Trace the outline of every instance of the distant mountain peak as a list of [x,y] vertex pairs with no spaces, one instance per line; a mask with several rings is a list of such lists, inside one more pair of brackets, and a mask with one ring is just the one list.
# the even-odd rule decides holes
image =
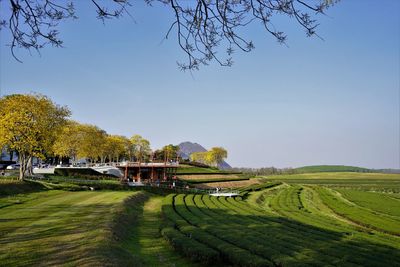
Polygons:
[[[179,156],[183,158],[184,159],[189,159],[191,154],[197,152],[204,152],[208,150],[203,147],[203,146],[197,143],[195,143],[188,141],[186,141],[179,144]],[[228,164],[225,161],[218,165],[218,168],[223,169],[229,169],[233,168]]]

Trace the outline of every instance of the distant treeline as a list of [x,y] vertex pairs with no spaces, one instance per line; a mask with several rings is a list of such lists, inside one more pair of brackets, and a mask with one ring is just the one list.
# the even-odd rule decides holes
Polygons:
[[295,170],[297,169],[289,168],[285,168],[281,169],[273,167],[265,167],[261,168],[233,168],[229,170],[235,172],[240,172],[244,174],[254,175],[257,176],[270,175],[289,174],[293,174],[300,173]]
[[399,173],[399,170],[393,169],[382,169],[378,170],[351,166],[337,165],[317,165],[313,166],[307,166],[296,168],[277,168],[273,167],[253,168],[232,168],[232,171],[237,172],[241,172],[245,174],[257,176],[269,175],[292,174],[310,173],[323,172],[351,172],[374,173],[378,173],[376,172],[385,173]]

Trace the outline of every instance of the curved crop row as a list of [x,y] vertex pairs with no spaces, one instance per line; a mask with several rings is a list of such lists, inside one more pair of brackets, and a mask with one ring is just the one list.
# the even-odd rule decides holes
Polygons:
[[[271,200],[271,206],[282,215],[297,221],[312,225],[319,228],[328,230],[324,236],[328,240],[330,244],[340,244],[340,249],[332,250],[328,251],[329,254],[338,257],[342,251],[357,251],[357,253],[349,260],[356,263],[362,263],[367,260],[372,263],[375,262],[381,264],[385,261],[388,265],[394,258],[387,256],[388,252],[387,248],[379,246],[376,246],[374,253],[372,254],[368,251],[361,251],[359,242],[366,242],[367,240],[385,244],[386,245],[395,245],[397,240],[393,242],[386,237],[374,236],[374,241],[369,235],[356,231],[357,228],[337,220],[320,212],[316,213],[305,209],[302,201],[305,201],[303,194],[299,187],[295,186],[287,188]],[[347,240],[346,243],[342,241]]]
[[188,237],[187,233],[178,231],[177,228],[186,228],[187,232],[191,230],[187,227],[191,227],[174,211],[173,204],[174,195],[169,195],[164,199],[162,207],[162,212],[166,219],[165,225],[161,232],[165,239],[177,250],[181,252],[186,256],[191,259],[195,261],[199,261],[205,263],[217,262],[220,260],[218,252],[192,238]]
[[[237,236],[235,242],[240,245],[248,249],[258,255],[268,256],[271,260],[277,264],[287,265],[299,261],[296,257],[287,253],[293,245],[278,239],[274,239],[272,234],[274,230],[252,220],[246,216],[236,213],[232,210],[225,208],[219,200],[224,199],[206,196],[203,196],[203,201],[209,209],[205,211],[219,229],[231,232],[233,236]],[[313,260],[304,254],[302,256],[302,260],[309,262]],[[243,233],[244,229],[246,234],[244,241],[243,239]],[[226,210],[231,211],[231,214],[226,213]],[[214,230],[215,234],[219,233]]]
[[325,188],[319,187],[317,190],[325,204],[329,206],[334,212],[352,221],[357,224],[361,225],[368,228],[387,233],[400,236],[400,221],[388,216],[384,216],[383,214],[377,214],[371,211],[344,201],[339,195],[335,195],[329,190]]
[[[366,266],[389,265],[394,262],[400,255],[399,251],[393,247],[380,245],[372,242],[374,237],[366,238],[354,227],[346,227],[346,223],[340,222],[307,204],[307,197],[304,192],[314,192],[308,188],[297,186],[289,186],[268,200],[273,209],[277,210],[280,215],[249,205],[240,198],[214,197],[206,195],[186,195],[182,194],[168,197],[169,205],[162,209],[166,217],[173,225],[169,225],[168,231],[173,232],[180,238],[194,240],[202,246],[208,247],[217,252],[219,260],[238,266],[260,266],[281,265],[285,266],[304,265],[310,266],[315,265]],[[210,262],[210,257],[202,257],[198,255],[194,259],[204,262]],[[188,251],[192,251],[197,244],[193,242],[185,247]],[[184,250],[177,245],[171,242],[177,249]],[[380,242],[385,245],[391,242]],[[210,252],[201,252],[202,255]]]
[[[332,245],[329,239],[324,242],[318,241],[317,236],[313,236],[316,238],[310,238],[308,234],[306,235],[300,230],[291,229],[278,223],[271,223],[267,220],[259,221],[255,220],[255,227],[260,231],[262,228],[270,230],[269,235],[265,232],[261,235],[268,243],[272,250],[277,250],[281,253],[277,255],[272,254],[273,261],[281,263],[284,265],[292,265],[301,262],[311,264],[326,265],[326,263],[335,262],[341,262],[342,265],[351,265],[352,260],[351,258],[343,259],[343,254],[340,250],[341,244],[337,244],[333,247],[336,251],[333,256],[329,254],[332,250],[331,246],[327,247],[327,245]],[[211,207],[209,213],[213,211],[214,206],[207,201],[211,198],[207,196],[202,196],[206,204]],[[294,262],[287,258],[285,260],[285,254],[295,253],[296,260]],[[238,203],[231,198],[228,198],[227,201]],[[312,261],[306,258],[312,255],[313,257]],[[242,227],[246,227],[246,223],[242,223]],[[261,219],[262,217],[258,216],[253,218]],[[359,264],[365,265],[363,261]],[[221,200],[224,198],[218,198]],[[244,211],[248,212],[249,210]]]
[[[176,229],[186,236],[186,240],[195,240],[203,246],[207,246],[214,251],[218,251],[220,258],[219,260],[226,261],[239,266],[267,266],[271,265],[270,262],[232,244],[214,236],[201,229],[190,224],[178,214],[174,209],[183,210],[179,208],[184,206],[183,199],[180,197],[185,195],[178,195],[175,202],[173,194],[166,198],[163,207],[163,214],[175,224]],[[206,254],[194,259],[204,263],[211,262],[216,262],[214,255],[210,256]],[[196,250],[196,244],[187,242],[186,247],[191,250]],[[167,233],[163,230],[162,232],[169,241],[170,237],[166,235]],[[174,243],[170,241],[173,246]]]
[[[249,266],[250,262],[252,266],[267,266],[272,264],[268,259],[264,259],[262,255],[255,255],[250,247],[255,244],[251,244],[236,234],[233,228],[228,232],[226,228],[216,227],[215,222],[213,221],[202,220],[195,216],[188,210],[184,201],[185,195],[181,194],[176,197],[175,207],[177,212],[184,218],[193,225],[199,227],[203,232],[207,233],[211,236],[217,237],[220,241],[214,240],[216,241],[212,243],[208,243],[208,245],[214,245],[221,246],[217,243],[226,243],[225,246],[227,248],[229,247],[228,253],[226,255],[229,261],[233,263],[237,264],[241,266]],[[241,241],[246,242],[244,246]],[[230,244],[230,247],[226,245],[226,244]]]
[[392,198],[390,195],[382,193],[370,192],[355,190],[343,189],[339,189],[335,191],[339,191],[345,198],[358,205],[380,213],[392,216],[396,216],[399,221],[400,219],[400,199]]
[[[343,223],[339,222],[333,218],[319,214],[313,214],[304,208],[304,204],[296,203],[305,196],[297,194],[303,190],[295,190],[288,188],[284,190],[292,191],[291,197],[285,194],[287,199],[284,203],[292,203],[292,208],[285,206],[286,211],[282,214],[286,218],[278,218],[268,217],[267,221],[262,215],[262,211],[255,209],[251,209],[241,201],[236,201],[230,198],[227,199],[234,207],[245,212],[253,214],[256,219],[269,224],[271,220],[286,226],[284,229],[286,235],[294,235],[295,237],[304,239],[300,243],[305,246],[314,247],[318,244],[315,249],[322,254],[335,257],[339,259],[353,251],[355,253],[344,261],[366,265],[371,264],[380,265],[385,264],[390,265],[400,255],[397,249],[399,246],[399,239],[395,237],[364,234],[364,233],[354,231],[355,227],[346,228]],[[315,227],[309,227],[308,224],[314,220]],[[367,247],[375,247],[373,252]],[[328,229],[336,229],[334,232]],[[293,220],[286,219],[291,217]]]

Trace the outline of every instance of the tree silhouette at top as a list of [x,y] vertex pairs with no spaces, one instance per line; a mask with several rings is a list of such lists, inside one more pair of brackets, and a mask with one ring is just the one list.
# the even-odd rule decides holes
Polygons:
[[[318,23],[315,17],[323,12],[339,0],[332,0],[308,1],[304,0],[144,0],[149,6],[157,2],[162,4],[174,14],[174,19],[166,32],[165,39],[174,33],[178,44],[188,59],[184,62],[177,62],[181,70],[197,70],[202,65],[208,65],[211,61],[215,61],[222,66],[229,66],[233,64],[232,55],[235,50],[250,52],[254,47],[253,42],[243,36],[243,30],[251,23],[258,22],[264,27],[265,31],[273,36],[281,44],[287,40],[286,34],[278,29],[272,22],[272,18],[277,15],[287,16],[305,30],[307,36],[318,36],[316,30]],[[20,62],[15,53],[15,48],[21,48],[39,50],[47,45],[61,47],[63,42],[59,36],[58,26],[61,21],[69,19],[76,19],[74,1],[38,0],[3,0],[3,6],[8,7],[11,11],[8,19],[1,15],[0,30],[8,29],[12,36],[9,44],[13,57]],[[126,14],[130,16],[129,9],[133,8],[129,0],[92,0],[87,2],[93,5],[97,12],[97,17],[102,20],[121,17]]]

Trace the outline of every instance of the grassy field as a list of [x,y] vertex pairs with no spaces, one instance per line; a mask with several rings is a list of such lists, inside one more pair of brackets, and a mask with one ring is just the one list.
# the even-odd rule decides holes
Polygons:
[[247,187],[253,185],[261,184],[266,182],[266,178],[253,178],[255,179],[251,179],[228,181],[224,181],[208,182],[196,183],[195,186],[196,188],[209,189],[215,189],[216,187],[223,188],[240,188]]
[[1,199],[2,208],[0,210],[0,261],[2,266],[51,266],[64,264],[72,266],[81,265],[87,266],[102,265],[122,265],[136,262],[134,257],[123,249],[118,243],[113,240],[114,230],[112,222],[125,199],[140,193],[122,192],[77,192],[55,191],[46,191],[29,194],[9,196]]
[[326,179],[343,180],[360,180],[364,181],[373,179],[374,180],[400,180],[400,174],[373,173],[368,173],[346,172],[321,172],[317,173],[307,173],[301,174],[279,175],[274,175],[268,176],[269,179],[278,180],[322,180]]
[[334,173],[324,172],[326,173],[310,173],[304,174],[282,175],[276,175],[265,177],[269,180],[274,181],[280,181],[291,184],[318,185],[323,185],[327,187],[347,189],[354,189],[364,191],[382,192],[400,194],[400,174],[369,173],[340,172]]
[[[256,184],[241,189],[247,193],[235,198],[213,197],[205,195],[178,194],[169,196],[164,200],[163,210],[165,221],[164,236],[183,254],[201,263],[217,262],[221,265],[230,264],[241,266],[326,266],[397,266],[400,255],[399,219],[400,201],[397,194],[366,191],[369,187],[359,186],[365,183],[370,184],[371,180],[382,181],[380,190],[392,189],[393,183],[400,180],[398,175],[327,173],[321,174],[280,176],[273,177],[275,181],[264,185]],[[339,180],[341,186],[326,184],[326,180]]]
[[[178,179],[187,183],[198,184],[224,182],[241,181],[248,180],[248,177],[244,177],[241,173],[228,171],[229,170],[219,170],[218,168],[210,167],[209,168],[193,166],[189,165],[181,164],[177,171],[177,175]],[[206,185],[202,187],[207,187]]]
[[[35,182],[6,179],[0,179],[0,266],[57,266],[61,265],[72,266],[182,266],[193,265],[189,261],[176,253],[162,237],[159,230],[161,223],[161,204],[163,197],[155,195],[142,191],[82,191],[76,192],[56,190],[52,190],[53,184],[49,185],[45,182]],[[75,189],[76,185],[66,184],[62,185],[68,190]]]
[[133,232],[130,239],[125,243],[131,253],[139,258],[144,266],[184,266],[193,265],[189,260],[184,258],[177,253],[173,251],[165,239],[160,235],[160,229],[162,221],[161,214],[161,204],[164,197],[154,195],[144,204],[143,211],[140,215],[139,214],[137,227],[133,227]]
[[312,166],[307,166],[296,168],[294,170],[299,173],[306,173],[325,172],[368,172],[372,171],[370,169],[352,166],[338,165],[316,165]]
[[179,175],[178,178],[180,180],[189,183],[203,183],[218,182],[239,181],[248,180],[249,178],[238,176],[240,175],[232,174],[210,174],[206,175],[202,174],[194,174],[190,175]]
[[219,173],[223,172],[216,168],[208,168],[192,166],[188,165],[180,164],[178,170],[177,168],[177,173],[180,174],[194,174],[198,173],[203,174],[203,173],[207,174],[208,173]]
[[318,173],[271,176],[241,182],[240,195],[236,197],[216,197],[198,194],[172,194],[165,196],[142,191],[84,191],[74,192],[55,190],[43,183],[11,181],[0,180],[0,266],[52,266],[56,265],[81,266],[327,266],[398,266],[400,255],[400,176],[391,174],[363,173],[341,173]]

